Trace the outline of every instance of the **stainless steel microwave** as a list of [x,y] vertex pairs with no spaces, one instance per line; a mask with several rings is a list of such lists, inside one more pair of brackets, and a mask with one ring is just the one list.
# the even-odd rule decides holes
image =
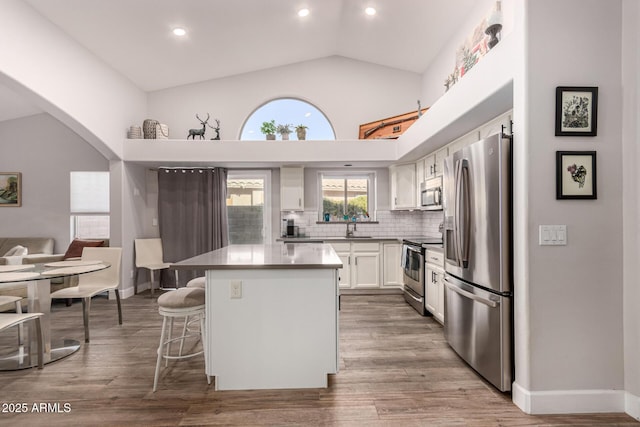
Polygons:
[[421,204],[421,209],[426,210],[442,210],[442,182],[443,184],[442,176],[438,176],[427,180],[421,184],[421,194],[420,198]]

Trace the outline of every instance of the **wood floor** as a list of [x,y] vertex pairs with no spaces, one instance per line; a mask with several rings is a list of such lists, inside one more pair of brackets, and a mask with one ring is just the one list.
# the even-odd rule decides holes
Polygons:
[[[639,425],[626,414],[530,416],[523,413],[512,403],[509,395],[501,394],[482,380],[456,356],[444,341],[441,326],[429,318],[420,317],[397,295],[365,296],[343,296],[340,317],[340,373],[330,377],[330,388],[323,389],[263,391],[217,392],[205,382],[203,357],[172,363],[162,372],[157,393],[151,393],[161,321],[155,302],[147,293],[123,300],[124,325],[118,325],[115,301],[95,297],[92,305],[91,342],[66,359],[48,365],[42,370],[32,369],[0,373],[0,402],[6,411],[8,403],[27,403],[28,414],[0,412],[0,425],[48,426],[61,425],[97,426],[258,425],[419,426],[562,426],[571,425],[590,426]],[[52,307],[53,336],[83,340],[81,304],[77,301],[70,307],[58,303]],[[59,403],[60,413],[33,413],[33,404]],[[15,343],[15,334],[3,333],[0,337],[0,353]]]

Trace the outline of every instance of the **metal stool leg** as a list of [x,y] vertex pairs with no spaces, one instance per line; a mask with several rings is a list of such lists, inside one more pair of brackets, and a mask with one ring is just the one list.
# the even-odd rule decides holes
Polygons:
[[163,322],[159,346],[157,350],[157,357],[156,368],[154,377],[153,392],[156,392],[157,386],[159,376],[160,368],[164,346],[166,329],[167,317],[163,315]]

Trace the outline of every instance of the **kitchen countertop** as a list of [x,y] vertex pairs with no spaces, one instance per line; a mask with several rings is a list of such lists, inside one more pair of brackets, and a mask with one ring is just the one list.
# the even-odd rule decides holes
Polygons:
[[282,237],[275,240],[279,242],[294,243],[307,243],[330,242],[402,242],[402,238],[390,237],[358,237],[334,236],[332,237]]
[[342,263],[330,244],[303,244],[277,243],[265,245],[232,245],[196,256],[173,264],[170,267],[176,269],[217,270],[252,269],[329,269],[342,268]]

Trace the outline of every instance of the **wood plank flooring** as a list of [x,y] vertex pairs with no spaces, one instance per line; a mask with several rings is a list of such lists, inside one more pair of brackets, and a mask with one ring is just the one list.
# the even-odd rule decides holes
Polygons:
[[[66,359],[47,365],[41,371],[34,369],[0,373],[0,403],[28,403],[28,413],[0,413],[0,425],[49,426],[133,426],[273,425],[378,426],[615,426],[638,425],[635,420],[624,414],[530,416],[523,413],[511,402],[511,397],[500,393],[482,380],[456,356],[444,341],[441,326],[430,318],[422,318],[406,304],[400,295],[343,295],[340,323],[340,373],[330,377],[330,387],[326,389],[216,392],[205,380],[203,357],[172,363],[162,371],[157,393],[151,393],[161,322],[155,301],[146,293],[123,300],[124,325],[117,325],[116,303],[100,297],[93,299],[91,310],[91,342]],[[57,303],[52,307],[53,336],[83,340],[81,304],[77,301],[70,307]],[[32,413],[33,404],[60,403],[61,413]],[[3,332],[0,336],[0,353],[15,345],[15,333]],[[70,404],[70,412],[64,412],[64,403]]]

